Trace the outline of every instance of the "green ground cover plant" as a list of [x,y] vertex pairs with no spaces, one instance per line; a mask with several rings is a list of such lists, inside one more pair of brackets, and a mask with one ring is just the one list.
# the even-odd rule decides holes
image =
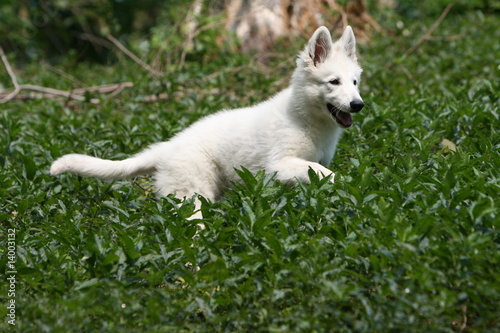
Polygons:
[[[119,160],[151,144],[167,139],[201,117],[221,109],[247,105],[262,100],[286,86],[294,66],[295,56],[304,41],[284,48],[266,64],[259,64],[251,56],[205,49],[200,59],[187,58],[184,68],[173,68],[164,76],[156,79],[125,58],[109,66],[73,62],[70,55],[57,63],[58,68],[90,86],[131,80],[135,86],[108,100],[95,93],[88,97],[101,99],[99,106],[84,102],[71,103],[46,99],[0,104],[0,174],[1,268],[7,267],[7,229],[15,229],[16,257],[16,328],[22,332],[498,332],[500,328],[500,121],[499,116],[500,32],[498,15],[469,12],[449,14],[435,34],[453,37],[427,41],[406,58],[402,55],[424,34],[436,17],[414,20],[389,16],[383,26],[393,33],[374,37],[371,43],[359,47],[364,74],[361,93],[367,105],[343,137],[331,168],[337,173],[335,185],[311,175],[312,183],[287,187],[266,174],[251,175],[243,168],[240,172],[244,184],[238,184],[219,202],[202,202],[205,230],[199,230],[196,220],[185,220],[195,208],[191,199],[181,203],[173,197],[156,198],[147,178],[110,182],[70,175],[53,178],[47,172],[53,159],[74,151]],[[43,64],[25,64],[19,74],[19,81],[70,90],[74,82],[55,73]],[[0,331],[13,330],[8,321],[8,289],[1,287]],[[148,104],[143,96],[166,92],[169,98]],[[0,72],[0,84],[10,86],[9,76]],[[442,145],[443,138],[456,145]]]

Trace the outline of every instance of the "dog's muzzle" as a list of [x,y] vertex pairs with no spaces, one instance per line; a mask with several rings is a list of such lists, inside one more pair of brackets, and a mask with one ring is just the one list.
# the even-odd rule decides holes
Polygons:
[[353,121],[351,113],[359,113],[364,106],[363,100],[354,100],[350,102],[350,112],[346,112],[342,111],[333,105],[329,103],[327,105],[328,110],[332,116],[340,126],[344,128],[348,128],[352,125]]

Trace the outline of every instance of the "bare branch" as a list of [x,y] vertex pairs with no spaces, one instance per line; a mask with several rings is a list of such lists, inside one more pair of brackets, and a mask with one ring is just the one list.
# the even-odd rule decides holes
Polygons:
[[[84,88],[80,88],[68,91],[28,84],[24,85],[18,85],[18,89],[16,94],[14,94],[15,90],[0,91],[0,98],[3,97],[0,102],[4,103],[10,100],[22,100],[32,98],[49,98],[66,97],[64,98],[80,101],[86,101],[84,94],[88,92],[110,93],[109,97],[114,97],[126,88],[134,86],[132,82],[125,82],[121,83],[107,85],[86,87]],[[25,96],[17,96],[22,91],[31,91],[36,93]],[[99,104],[99,99],[93,98],[87,101],[92,104]]]
[[0,45],[0,56],[15,88],[13,88],[15,89],[4,97],[4,98],[0,99],[0,103],[4,103],[10,100],[16,96],[20,91],[21,90],[20,86],[7,58],[2,47]]
[[47,64],[43,64],[43,67],[47,68],[48,70],[53,72],[70,81],[76,85],[81,86],[85,85],[84,84],[84,83],[73,76],[61,70],[51,66]]
[[115,38],[111,35],[108,35],[107,38],[119,49],[135,62],[145,69],[152,75],[156,77],[163,75],[163,73],[153,68],[149,65],[144,62],[129,50]]
[[73,89],[71,92],[75,94],[82,95],[86,93],[87,92],[94,92],[105,93],[114,92],[119,89],[121,91],[125,88],[134,86],[132,82],[125,82],[121,83],[95,86],[88,87]]
[[404,53],[403,57],[405,58],[409,56],[411,54],[423,44],[426,40],[430,40],[431,38],[432,33],[436,30],[447,15],[453,6],[455,5],[456,1],[450,3],[443,11],[436,21],[434,23],[420,39],[411,47]]
[[[120,93],[125,88],[134,86],[132,82],[126,82],[115,84],[96,86],[80,88],[68,91],[28,84],[20,85],[6,56],[2,47],[0,47],[0,57],[9,75],[14,86],[14,89],[8,90],[0,91],[0,103],[5,103],[14,99],[39,98],[47,98],[66,97],[64,98],[80,101],[85,101],[86,99],[83,95],[88,92],[111,93],[110,96],[113,97]],[[19,93],[24,90],[38,92],[27,97],[22,95],[18,97]],[[95,104],[99,104],[99,100],[94,98],[89,100],[90,103]]]

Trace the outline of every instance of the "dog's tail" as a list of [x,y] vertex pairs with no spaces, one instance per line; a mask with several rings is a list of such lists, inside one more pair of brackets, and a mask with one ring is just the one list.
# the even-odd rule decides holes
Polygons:
[[54,176],[65,172],[74,173],[83,176],[95,177],[108,180],[114,180],[133,177],[144,174],[152,174],[156,169],[156,160],[155,155],[151,148],[145,151],[127,159],[119,161],[106,160],[85,155],[75,154],[64,155],[53,163],[50,169],[50,174]]

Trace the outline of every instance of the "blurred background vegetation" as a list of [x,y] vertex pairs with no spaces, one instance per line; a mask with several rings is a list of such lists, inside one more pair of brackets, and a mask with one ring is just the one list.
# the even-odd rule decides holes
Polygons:
[[[196,17],[196,25],[201,28],[196,38],[203,40],[190,48],[189,53],[195,57],[213,47],[228,47],[232,49],[240,47],[234,39],[224,38],[223,44],[220,37],[229,34],[226,20],[228,7],[235,1],[228,0],[194,1],[171,0],[167,1],[157,0],[3,0],[0,5],[0,45],[7,54],[14,53],[16,61],[36,61],[40,59],[55,59],[69,55],[80,61],[95,61],[109,63],[116,59],[109,41],[106,36],[111,35],[135,49],[139,54],[152,56],[157,63],[162,56],[173,57],[179,56],[183,51],[189,17],[196,3],[200,4]],[[409,19],[430,16],[436,17],[451,0],[425,0],[421,1],[407,0],[400,1],[388,0],[339,0],[321,1],[312,1],[319,4],[324,8],[328,8],[324,24],[331,26],[340,13],[335,13],[332,4],[340,8],[345,8],[354,3],[362,4],[365,12],[385,11],[398,14]],[[496,0],[463,0],[455,1],[454,12],[473,10],[480,10],[484,12],[499,12],[500,2]],[[288,3],[289,7],[302,1],[282,0],[274,3]],[[310,27],[307,33],[314,28]]]

